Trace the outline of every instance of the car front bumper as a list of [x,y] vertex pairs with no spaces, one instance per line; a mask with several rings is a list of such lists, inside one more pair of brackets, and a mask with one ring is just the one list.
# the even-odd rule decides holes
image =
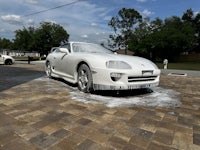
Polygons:
[[[96,69],[92,69],[93,83],[93,89],[96,90],[128,90],[145,88],[149,88],[154,87],[159,85],[160,71],[159,69],[149,70],[130,70],[126,69],[122,70],[114,69],[102,69],[94,68]],[[121,75],[121,76],[118,80],[114,81],[111,77],[111,75],[112,73],[116,73]]]

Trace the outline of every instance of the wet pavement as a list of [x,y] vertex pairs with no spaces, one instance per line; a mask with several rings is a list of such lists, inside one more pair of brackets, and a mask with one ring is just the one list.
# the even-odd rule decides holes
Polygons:
[[[160,86],[161,91],[155,99],[168,100],[167,98],[163,99],[166,92],[162,91],[171,91],[178,95],[170,97],[178,105],[141,105],[141,103],[132,105],[115,105],[111,107],[104,102],[112,99],[111,95],[103,95],[95,92],[92,96],[92,99],[103,99],[104,103],[91,103],[87,101],[91,96],[87,96],[80,97],[81,93],[77,91],[77,88],[70,85],[63,81],[54,79],[49,79],[45,77],[43,64],[15,64],[11,66],[4,66],[0,65],[0,150],[44,150],[64,150],[68,149],[81,150],[115,150],[113,149],[133,150],[200,150],[200,77],[186,76],[172,76],[162,75]],[[143,103],[148,103],[148,96],[157,92],[131,91],[134,93],[126,92],[117,97],[117,99],[125,100],[130,98],[140,97],[139,101],[143,101],[143,97],[147,98]],[[149,99],[152,102],[154,97]],[[116,99],[116,95],[112,98]],[[86,98],[83,100],[80,98]]]

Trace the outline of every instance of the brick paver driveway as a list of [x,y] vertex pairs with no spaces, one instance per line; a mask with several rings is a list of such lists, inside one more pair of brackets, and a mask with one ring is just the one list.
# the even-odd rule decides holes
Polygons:
[[66,88],[66,83],[59,81],[49,79],[45,79],[44,74],[43,67],[38,65],[18,64],[11,66],[0,66],[0,150],[66,150],[70,149],[103,150],[115,149],[134,150],[174,150],[178,149],[183,150],[200,150],[200,77],[179,77],[162,75],[160,86],[176,90],[181,93],[180,98],[181,103],[180,107],[173,108],[159,107],[121,107],[109,108],[102,104],[88,104],[75,101],[69,97],[70,88]]

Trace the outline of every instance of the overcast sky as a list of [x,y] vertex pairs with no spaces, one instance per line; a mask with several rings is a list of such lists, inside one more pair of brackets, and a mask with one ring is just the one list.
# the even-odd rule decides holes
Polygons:
[[[25,27],[33,26],[37,28],[40,22],[45,21],[50,21],[59,24],[64,27],[66,31],[70,34],[70,41],[83,41],[94,42],[99,43],[107,41],[109,35],[112,31],[108,24],[108,23],[112,16],[116,16],[119,10],[124,7],[127,8],[133,8],[139,12],[145,17],[148,16],[152,20],[157,17],[164,19],[175,15],[180,17],[187,9],[192,8],[195,13],[200,12],[200,0],[79,0],[77,3],[77,0],[0,0],[0,38],[6,38],[13,39],[15,35],[14,31],[18,29]],[[65,5],[56,9],[51,9],[61,5]]]

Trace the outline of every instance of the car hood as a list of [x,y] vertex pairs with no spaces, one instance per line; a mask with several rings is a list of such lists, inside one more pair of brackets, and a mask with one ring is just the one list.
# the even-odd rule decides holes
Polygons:
[[104,63],[108,61],[122,61],[127,63],[133,67],[135,68],[133,69],[140,69],[138,70],[145,69],[143,70],[148,69],[158,69],[156,65],[151,61],[147,59],[141,57],[125,55],[117,54],[113,54],[97,53],[88,53],[80,55],[83,57],[85,56],[89,61],[92,60],[93,60],[96,65],[98,61],[99,62],[103,62]]

